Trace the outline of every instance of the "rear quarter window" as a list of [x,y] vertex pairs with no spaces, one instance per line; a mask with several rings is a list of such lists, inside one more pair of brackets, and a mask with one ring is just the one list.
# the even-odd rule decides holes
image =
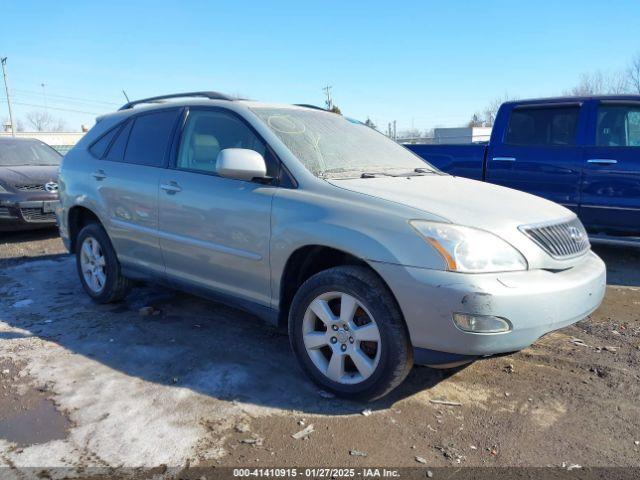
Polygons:
[[118,133],[122,125],[118,125],[108,131],[100,137],[97,141],[92,144],[89,148],[90,153],[95,157],[99,159],[103,158],[117,133]]

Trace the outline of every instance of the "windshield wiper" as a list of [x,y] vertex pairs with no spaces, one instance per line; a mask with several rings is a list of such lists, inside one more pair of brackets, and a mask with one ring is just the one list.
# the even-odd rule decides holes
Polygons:
[[360,178],[374,178],[377,176],[382,176],[397,177],[398,175],[382,172],[362,172],[360,176]]

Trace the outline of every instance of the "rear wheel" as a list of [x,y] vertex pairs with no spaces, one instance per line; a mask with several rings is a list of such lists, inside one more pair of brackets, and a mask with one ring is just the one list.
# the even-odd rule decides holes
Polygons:
[[118,301],[125,297],[130,287],[130,281],[122,275],[119,262],[106,232],[100,224],[90,223],[81,230],[76,241],[76,263],[79,276],[85,292],[94,300],[99,303],[110,303]]
[[383,396],[402,382],[412,366],[412,351],[403,319],[395,300],[386,286],[374,273],[363,267],[355,266],[345,266],[330,269],[314,275],[301,286],[292,303],[289,321],[290,338],[293,349],[303,369],[313,381],[321,387],[341,397],[366,400],[371,400]]

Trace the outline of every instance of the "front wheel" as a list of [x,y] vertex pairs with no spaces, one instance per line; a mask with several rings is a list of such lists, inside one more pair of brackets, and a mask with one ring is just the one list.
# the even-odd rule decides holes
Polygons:
[[401,313],[394,298],[379,277],[365,267],[355,266],[343,266],[326,270],[311,277],[300,287],[293,300],[289,317],[289,333],[293,350],[305,373],[320,387],[341,397],[364,400],[373,400],[386,394],[402,382],[410,370],[413,362],[411,345]]

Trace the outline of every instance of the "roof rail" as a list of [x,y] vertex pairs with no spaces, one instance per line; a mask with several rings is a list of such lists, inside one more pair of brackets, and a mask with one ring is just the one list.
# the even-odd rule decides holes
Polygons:
[[232,101],[234,98],[221,93],[210,91],[202,91],[200,92],[191,92],[172,94],[165,95],[146,98],[129,102],[118,109],[120,110],[124,110],[132,108],[136,105],[146,103],[158,103],[164,100],[176,98],[191,97],[201,97],[216,100],[227,100]]

